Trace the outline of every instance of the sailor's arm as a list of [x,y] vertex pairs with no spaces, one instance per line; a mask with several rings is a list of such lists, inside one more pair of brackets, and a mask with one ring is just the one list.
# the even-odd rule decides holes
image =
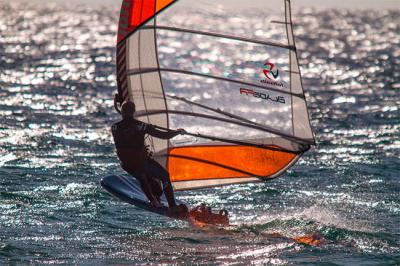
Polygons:
[[147,125],[146,132],[148,134],[155,137],[162,139],[170,139],[180,134],[184,134],[186,132],[184,129],[172,130],[166,130],[158,129],[152,125]]
[[121,107],[123,100],[123,99],[118,93],[114,95],[114,107],[117,112],[121,114]]

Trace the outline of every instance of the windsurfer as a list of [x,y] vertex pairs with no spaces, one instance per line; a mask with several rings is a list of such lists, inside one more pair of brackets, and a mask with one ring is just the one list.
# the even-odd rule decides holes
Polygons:
[[176,205],[173,189],[170,181],[169,174],[164,168],[151,157],[145,145],[145,134],[162,139],[169,139],[181,134],[185,134],[185,129],[171,130],[165,131],[158,129],[154,126],[134,119],[135,105],[133,102],[127,101],[122,104],[121,109],[122,120],[112,125],[112,133],[117,151],[117,155],[121,163],[123,169],[138,180],[144,193],[149,200],[152,206],[157,207],[161,207],[160,198],[164,191],[168,203],[171,214],[175,214],[188,211],[186,205]]

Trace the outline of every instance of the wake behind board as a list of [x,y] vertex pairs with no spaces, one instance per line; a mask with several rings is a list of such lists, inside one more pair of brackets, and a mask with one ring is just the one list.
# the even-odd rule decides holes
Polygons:
[[[128,177],[116,175],[111,175],[103,178],[100,183],[103,188],[111,194],[123,201],[145,210],[161,215],[178,219],[185,220],[198,227],[202,227],[210,225],[228,225],[229,223],[226,210],[217,214],[213,213],[202,205],[192,209],[184,215],[174,216],[169,215],[167,201],[164,195],[163,195],[160,200],[164,207],[155,207],[150,204],[147,198],[141,189],[138,181]],[[184,204],[190,208],[189,205],[179,200],[175,200],[177,204]]]

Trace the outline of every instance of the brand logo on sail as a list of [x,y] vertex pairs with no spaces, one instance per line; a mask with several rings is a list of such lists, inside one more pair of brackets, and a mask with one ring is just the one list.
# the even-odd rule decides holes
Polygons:
[[264,67],[263,72],[266,77],[271,80],[272,79],[277,79],[279,75],[279,71],[276,65],[267,61],[264,63]]
[[268,93],[263,93],[255,91],[252,89],[244,88],[240,88],[240,94],[243,94],[252,96],[256,98],[260,98],[261,99],[279,103],[284,104],[286,103],[285,98],[282,96],[271,97]]
[[288,86],[283,82],[279,80],[278,81],[279,74],[279,70],[276,64],[272,63],[271,62],[267,60],[263,65],[263,73],[266,78],[260,80],[260,82],[270,86],[285,88]]

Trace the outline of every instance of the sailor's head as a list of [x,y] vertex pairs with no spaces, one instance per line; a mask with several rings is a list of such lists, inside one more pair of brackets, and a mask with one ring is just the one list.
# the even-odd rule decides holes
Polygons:
[[133,102],[129,101],[124,101],[121,107],[121,114],[124,119],[129,118],[133,118],[133,116],[135,112],[135,104]]

